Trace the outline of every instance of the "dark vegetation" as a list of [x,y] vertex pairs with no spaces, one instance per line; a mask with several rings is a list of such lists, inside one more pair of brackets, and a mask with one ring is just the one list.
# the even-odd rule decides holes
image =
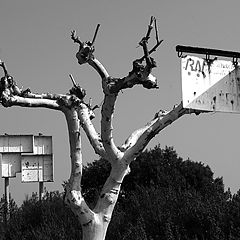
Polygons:
[[[158,146],[153,149],[143,152],[131,166],[131,172],[125,179],[122,185],[122,190],[109,227],[106,239],[127,240],[213,240],[227,240],[240,239],[240,192],[233,195],[229,191],[224,191],[224,186],[222,178],[213,179],[213,173],[209,167],[203,164],[180,158],[172,148],[167,147],[163,149]],[[79,239],[81,232],[81,228],[71,211],[63,203],[63,193],[51,192],[46,194],[40,203],[34,193],[30,199],[24,201],[21,207],[17,207],[12,199],[10,206],[10,216],[6,224],[3,219],[4,205],[3,198],[0,204],[0,240],[69,240]],[[105,160],[101,159],[85,166],[82,182],[84,195],[87,201],[93,205],[108,175],[111,166]]]

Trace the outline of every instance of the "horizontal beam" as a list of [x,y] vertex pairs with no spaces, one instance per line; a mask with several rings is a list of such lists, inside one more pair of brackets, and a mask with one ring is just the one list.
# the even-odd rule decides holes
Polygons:
[[176,47],[176,51],[179,53],[189,53],[202,54],[218,56],[227,57],[236,58],[240,58],[240,52],[227,51],[215,49],[211,49],[205,48],[195,47],[187,46],[177,45]]

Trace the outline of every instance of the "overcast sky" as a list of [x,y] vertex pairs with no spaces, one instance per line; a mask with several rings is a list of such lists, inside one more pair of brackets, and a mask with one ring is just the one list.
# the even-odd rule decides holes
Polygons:
[[[181,101],[181,86],[180,61],[175,50],[176,44],[236,51],[240,51],[239,14],[240,2],[232,0],[203,0],[199,1],[191,0],[123,0],[119,1],[109,0],[40,0],[0,0],[0,59],[4,60],[9,71],[20,86],[28,87],[34,92],[67,93],[72,86],[68,74],[72,73],[77,82],[88,91],[86,99],[91,97],[94,104],[100,104],[103,98],[101,90],[101,81],[97,73],[87,65],[82,66],[78,65],[75,55],[79,47],[70,40],[70,31],[75,28],[82,41],[92,40],[97,23],[101,24],[95,46],[95,57],[102,62],[111,75],[117,77],[125,77],[132,68],[132,61],[142,55],[142,49],[137,47],[138,43],[146,32],[151,15],[157,18],[160,36],[165,41],[153,56],[157,62],[158,68],[154,69],[154,74],[158,79],[160,90],[147,90],[138,86],[119,94],[114,121],[114,137],[120,146],[131,132],[147,123],[159,109],[169,110]],[[240,187],[240,151],[239,144],[240,128],[240,115],[236,114],[210,113],[197,116],[189,115],[182,117],[157,135],[148,147],[151,148],[160,143],[161,147],[173,146],[179,155],[185,159],[189,158],[195,161],[200,161],[211,167],[215,177],[223,177],[226,189],[230,187],[234,194]],[[43,109],[27,109],[16,107],[7,109],[0,106],[1,123],[0,134],[36,134],[41,133],[53,136],[54,157],[54,183],[45,184],[48,190],[63,190],[61,184],[68,179],[70,170],[69,149],[66,124],[63,114],[55,111]],[[19,176],[10,180],[10,189],[12,196],[19,205],[26,195],[38,190],[38,184],[22,184]],[[97,159],[83,132],[83,151],[84,163]],[[0,197],[3,193],[4,180],[0,179]],[[94,123],[99,130],[99,109]],[[154,40],[149,43],[154,44]]]

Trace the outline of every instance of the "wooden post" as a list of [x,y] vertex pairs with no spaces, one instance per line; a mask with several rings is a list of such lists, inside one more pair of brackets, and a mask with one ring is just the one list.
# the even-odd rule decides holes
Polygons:
[[43,182],[39,182],[39,201],[43,200],[42,199],[43,193],[43,189],[44,183]]

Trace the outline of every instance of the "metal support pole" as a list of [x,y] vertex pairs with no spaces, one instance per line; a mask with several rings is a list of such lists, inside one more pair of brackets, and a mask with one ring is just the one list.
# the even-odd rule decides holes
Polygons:
[[42,200],[43,192],[44,183],[43,182],[39,182],[39,201],[41,201]]
[[9,177],[6,177],[4,178],[5,182],[4,180],[5,188],[4,186],[5,192],[5,205],[4,214],[4,218],[5,224],[7,223],[9,212],[9,208],[10,196],[9,192],[10,194],[9,189]]
[[9,203],[9,177],[5,177],[5,200],[8,205]]

